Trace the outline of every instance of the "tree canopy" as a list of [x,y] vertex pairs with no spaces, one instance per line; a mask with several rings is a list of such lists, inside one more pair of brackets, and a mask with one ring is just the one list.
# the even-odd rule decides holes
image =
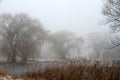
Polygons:
[[40,44],[45,37],[47,33],[42,27],[39,21],[35,19],[33,19],[27,15],[25,14],[18,14],[14,15],[8,14],[4,14],[0,15],[0,35],[2,39],[1,41],[2,43],[1,50],[3,55],[7,56],[7,60],[11,62],[16,62],[17,58],[19,58],[23,60],[27,60],[28,57],[33,57],[34,54],[37,53],[37,45],[41,45]]

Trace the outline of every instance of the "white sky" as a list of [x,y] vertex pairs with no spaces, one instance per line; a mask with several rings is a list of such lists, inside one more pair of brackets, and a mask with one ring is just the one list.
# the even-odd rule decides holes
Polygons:
[[63,30],[66,30],[71,31],[75,33],[83,35],[92,32],[102,31],[106,31],[110,30],[104,25],[100,25],[99,23],[104,19],[104,17],[101,13],[102,11],[102,7],[103,5],[102,0],[2,0],[2,2],[0,4],[0,13],[14,13],[12,14],[19,13],[26,13],[30,15],[32,17],[39,19],[43,25],[43,27],[44,27],[52,32]]

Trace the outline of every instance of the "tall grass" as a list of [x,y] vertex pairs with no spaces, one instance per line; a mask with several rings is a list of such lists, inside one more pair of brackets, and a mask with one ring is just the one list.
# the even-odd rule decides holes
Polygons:
[[[113,62],[113,64],[111,66],[102,64],[101,66],[100,62],[96,62],[95,64],[91,64],[91,62],[89,61],[76,61],[78,62],[74,61],[70,61],[68,62],[64,62],[66,63],[62,66],[57,65],[54,67],[48,67],[43,70],[39,69],[35,71],[23,73],[22,76],[24,79],[25,80],[120,80],[120,61],[117,61]],[[53,64],[55,63],[51,64],[51,65],[55,65]]]

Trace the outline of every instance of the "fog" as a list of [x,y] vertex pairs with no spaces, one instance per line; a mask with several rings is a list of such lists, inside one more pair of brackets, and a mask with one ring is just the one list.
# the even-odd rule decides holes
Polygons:
[[[106,10],[104,3],[102,0],[43,0],[10,0],[2,0],[0,4],[0,28],[1,26],[0,33],[1,38],[0,42],[1,46],[0,45],[1,55],[2,55],[6,57],[7,55],[7,60],[12,62],[17,61],[14,59],[18,58],[23,59],[23,61],[28,59],[29,58],[50,59],[61,59],[72,58],[76,59],[78,58],[95,59],[99,59],[120,58],[119,49],[120,51],[119,33],[116,33],[112,32],[114,27],[116,29],[113,25],[111,29],[111,25],[106,25],[105,19],[107,15],[109,10]],[[118,21],[117,26],[118,28],[119,22]],[[107,22],[114,19],[110,18],[111,19]],[[109,18],[108,16],[107,21]]]
[[103,19],[102,10],[103,4],[102,0],[51,0],[53,1],[49,0],[19,0],[21,1],[13,0],[3,0],[0,6],[0,13],[10,13],[14,14],[19,13],[26,13],[32,17],[39,19],[41,23],[44,27],[52,32],[54,32],[62,30],[67,30],[75,33],[79,35],[85,35],[92,32],[99,32],[97,31],[104,32],[109,31],[109,28],[102,24]]

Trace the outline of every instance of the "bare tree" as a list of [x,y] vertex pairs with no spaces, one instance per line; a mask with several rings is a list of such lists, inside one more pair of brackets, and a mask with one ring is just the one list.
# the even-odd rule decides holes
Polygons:
[[79,36],[75,36],[71,37],[71,38],[69,42],[67,42],[66,47],[68,47],[69,51],[69,55],[68,53],[69,57],[70,57],[74,58],[82,56],[82,53],[84,42],[83,38],[81,36],[77,37]]
[[[112,30],[112,31],[116,33],[116,32],[120,32],[120,0],[107,0],[104,2],[103,13],[103,14],[106,18],[106,23],[110,24],[110,26]],[[112,40],[112,45],[110,49],[112,49],[116,47],[120,46],[120,41],[119,43],[120,38],[119,40],[117,35],[116,38],[113,42]]]
[[92,33],[88,35],[89,47],[90,49],[91,47],[91,49],[90,53],[92,50],[92,54],[91,54],[93,58],[98,58],[102,57],[103,54],[106,49],[107,48],[110,41],[110,34],[108,33],[102,33],[96,32],[98,33]]
[[59,55],[60,58],[65,58],[66,55],[69,51],[69,47],[65,45],[70,41],[70,40],[73,35],[73,33],[66,31],[59,31],[61,32],[57,32],[53,34],[49,35],[49,40],[52,42],[53,46],[52,45],[54,52],[55,50],[55,53]]
[[13,16],[14,15],[8,14],[4,14],[0,16],[0,35],[2,38],[2,43],[3,43],[1,47],[2,54],[6,55],[7,56],[7,60],[10,62],[15,63],[18,57],[19,58],[20,58],[25,61],[28,57],[32,57],[36,52],[37,50],[37,46],[41,44],[40,43],[44,40],[46,35],[46,31],[41,27],[41,25],[38,20],[30,18],[28,15],[24,14],[17,14]]
[[49,37],[51,38],[49,38],[50,42],[54,45],[50,46],[53,47],[50,49],[54,51],[54,53],[55,53],[60,57],[58,58],[63,58],[63,59],[67,57],[70,58],[68,57],[74,56],[74,52],[76,52],[78,54],[82,53],[82,47],[84,43],[84,41],[82,37],[78,37],[74,34],[70,32],[66,31],[59,31],[61,32],[57,32],[53,34],[52,33]]
[[109,23],[111,27],[112,30],[115,31],[120,31],[120,0],[107,0],[104,4],[103,10],[103,14],[107,17],[106,18],[107,23]]

